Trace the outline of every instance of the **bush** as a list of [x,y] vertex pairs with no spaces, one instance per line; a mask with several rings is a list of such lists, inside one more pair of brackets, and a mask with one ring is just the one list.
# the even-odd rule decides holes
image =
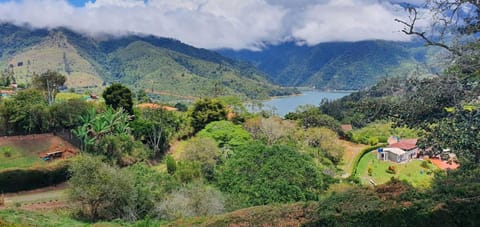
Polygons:
[[426,169],[429,169],[430,168],[427,161],[422,161],[421,166],[422,167]]
[[392,174],[396,174],[396,170],[395,166],[389,166],[387,170],[386,171],[387,173]]
[[12,156],[12,149],[9,147],[5,147],[1,149],[0,152],[2,152],[4,156],[4,157],[9,158]]
[[221,192],[211,187],[201,184],[190,184],[175,191],[168,195],[165,200],[164,200],[157,205],[157,212],[162,219],[173,220],[178,218],[202,216],[208,216],[220,214],[225,210],[225,198]]
[[218,171],[216,176],[217,184],[222,191],[233,194],[239,198],[244,199],[243,203],[247,206],[289,202],[314,200],[318,199],[318,195],[327,187],[326,179],[329,177],[321,174],[313,159],[296,151],[288,146],[277,146],[269,147],[259,143],[253,143],[238,148]]
[[375,145],[379,143],[379,138],[377,137],[373,137],[368,139],[368,144],[373,146],[374,145]]
[[177,169],[175,173],[175,175],[180,182],[185,183],[189,183],[193,181],[193,180],[200,179],[202,175],[201,174],[201,167],[200,163],[193,161],[195,162],[185,161],[179,161],[177,164]]
[[196,137],[190,139],[185,147],[182,159],[189,161],[194,161],[199,162],[201,166],[202,174],[207,180],[213,180],[214,176],[214,170],[217,163],[219,159],[220,154],[220,150],[215,140],[210,138]]
[[166,160],[167,172],[172,175],[176,172],[177,166],[176,162],[172,156],[168,155],[166,158]]
[[0,192],[15,192],[34,189],[44,187],[55,185],[64,182],[69,179],[68,168],[68,162],[64,161],[53,165],[42,167],[34,167],[23,169],[7,169],[0,172]]

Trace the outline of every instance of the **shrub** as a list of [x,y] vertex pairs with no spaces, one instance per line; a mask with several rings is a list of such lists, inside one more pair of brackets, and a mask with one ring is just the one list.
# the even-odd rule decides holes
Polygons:
[[202,178],[201,177],[201,167],[200,163],[196,162],[184,161],[179,161],[177,164],[177,169],[175,173],[175,175],[180,182],[185,183],[189,183],[196,179]]
[[176,172],[177,166],[176,162],[172,156],[168,155],[166,158],[166,160],[167,172],[172,175]]
[[0,150],[2,153],[3,153],[4,157],[9,158],[12,156],[12,149],[9,147],[5,147]]
[[172,220],[185,217],[206,216],[221,214],[225,209],[225,198],[221,192],[211,187],[201,184],[190,184],[175,191],[168,195],[165,200],[164,200],[157,205],[157,212],[162,219]]
[[321,174],[313,159],[296,151],[288,146],[277,146],[269,147],[259,143],[253,143],[238,148],[226,162],[219,170],[216,176],[217,184],[222,191],[230,193],[244,200],[244,205],[261,205],[275,203],[282,203],[300,201],[317,200],[319,193],[326,188],[328,176]]
[[429,169],[430,168],[427,161],[422,161],[421,166],[422,167],[426,169]]
[[391,165],[391,167],[390,165],[386,171],[388,173],[392,174],[396,174],[396,170],[395,166]]
[[377,137],[372,137],[368,139],[368,144],[373,146],[374,145],[378,144],[379,142],[379,138]]
[[68,162],[64,161],[56,164],[43,167],[34,167],[23,169],[17,169],[17,168],[0,171],[0,192],[16,192],[24,190],[29,190],[58,184],[64,182],[69,178],[68,169]]
[[202,175],[208,180],[213,180],[214,176],[214,170],[218,160],[219,160],[220,150],[215,140],[210,138],[199,137],[195,137],[188,141],[188,143],[185,147],[185,151],[183,155],[182,159],[189,161],[195,161],[200,163],[202,171]]

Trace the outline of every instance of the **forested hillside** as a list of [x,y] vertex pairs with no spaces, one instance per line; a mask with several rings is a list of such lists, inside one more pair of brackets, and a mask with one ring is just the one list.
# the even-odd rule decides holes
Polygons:
[[275,86],[268,82],[263,74],[250,65],[233,60],[207,50],[192,47],[175,40],[150,36],[104,37],[100,39],[94,39],[74,32],[64,28],[49,30],[18,27],[11,24],[1,24],[0,64],[2,71],[13,72],[18,83],[28,84],[33,73],[39,74],[49,70],[55,70],[68,76],[66,87],[82,90],[99,88],[112,82],[121,82],[137,90],[146,89],[153,94],[159,93],[176,95],[182,97],[199,97],[232,94],[253,98],[265,98],[269,96],[292,94],[292,91]]
[[381,41],[364,41],[360,42],[343,42],[321,43],[314,46],[298,45],[294,43],[287,43],[275,46],[270,46],[260,51],[252,51],[244,50],[240,51],[224,50],[218,51],[226,56],[249,62],[266,72],[271,80],[282,85],[293,86],[314,86],[320,89],[342,89],[346,90],[367,88],[386,77],[428,74],[439,70],[436,66],[430,65],[428,59],[434,50],[423,49],[421,43]]

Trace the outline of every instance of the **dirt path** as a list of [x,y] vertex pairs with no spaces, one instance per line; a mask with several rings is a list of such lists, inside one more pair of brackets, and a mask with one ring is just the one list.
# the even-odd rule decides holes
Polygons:
[[340,166],[345,173],[341,177],[346,178],[350,176],[353,165],[353,163],[358,154],[364,149],[368,147],[368,145],[361,144],[357,144],[344,140],[340,140],[340,141],[342,145],[345,149],[342,162]]
[[67,205],[66,201],[67,197],[67,185],[68,184],[65,183],[55,186],[32,190],[15,193],[10,193],[4,194],[5,202],[5,206],[0,208],[2,208],[21,205],[20,208],[29,210],[44,209],[51,209],[56,208],[63,207]]

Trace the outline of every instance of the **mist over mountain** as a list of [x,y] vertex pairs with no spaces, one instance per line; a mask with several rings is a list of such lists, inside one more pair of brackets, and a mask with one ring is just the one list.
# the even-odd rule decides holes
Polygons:
[[227,49],[217,51],[226,56],[251,63],[261,70],[268,74],[269,79],[278,84],[286,86],[312,86],[322,89],[342,89],[346,90],[366,88],[373,85],[384,77],[401,76],[407,76],[417,73],[430,73],[438,70],[429,64],[432,50],[424,48],[422,44],[413,42],[401,42],[374,40],[370,41],[350,42],[339,42],[321,43],[313,46],[301,45],[291,42],[278,45],[271,45],[260,51],[244,50],[238,51]]
[[187,98],[209,96],[215,92],[219,94],[234,94],[252,98],[265,98],[269,96],[291,94],[291,92],[269,83],[263,74],[250,65],[233,60],[211,51],[187,45],[177,40],[150,36],[141,36],[133,35],[100,39],[95,39],[65,28],[48,29],[34,29],[5,23],[0,25],[0,68],[13,71],[19,83],[28,83],[33,73],[40,73],[50,70],[55,70],[67,75],[67,84],[68,88],[87,89],[101,87],[109,83],[116,82],[123,83],[137,90],[147,90],[153,94],[161,94]]

